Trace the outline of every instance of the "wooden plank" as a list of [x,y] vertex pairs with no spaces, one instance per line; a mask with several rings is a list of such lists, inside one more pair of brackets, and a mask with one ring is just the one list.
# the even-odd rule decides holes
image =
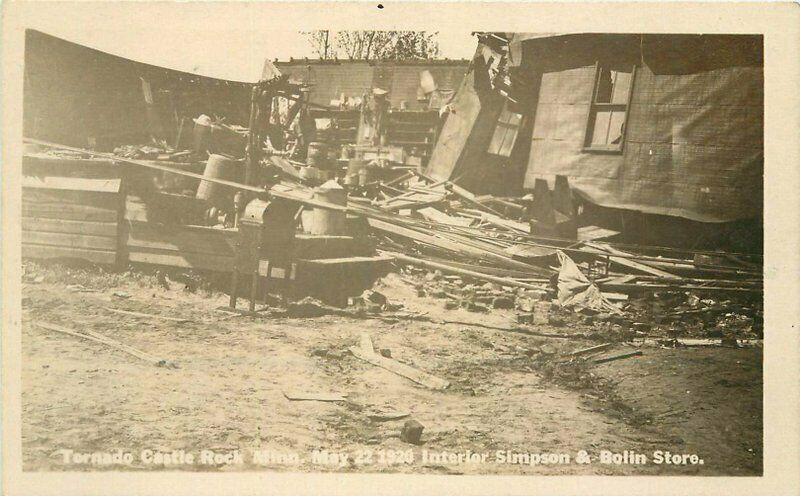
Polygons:
[[459,268],[442,263],[424,260],[393,252],[383,252],[398,260],[412,265],[416,265],[432,269],[436,269],[447,272],[480,280],[490,281],[504,286],[517,287],[539,291],[542,291],[542,286],[537,286],[520,281],[511,279],[493,276],[465,269]]
[[599,358],[594,360],[594,363],[599,364],[627,358],[632,357],[639,356],[643,355],[642,351],[638,350],[637,351],[610,356]]
[[369,241],[362,238],[356,239],[350,236],[340,236],[314,235],[302,233],[297,233],[292,248],[294,258],[303,259],[340,258],[350,256],[357,256],[368,255],[373,252],[372,246]]
[[92,158],[86,159],[56,156],[45,154],[36,153],[23,155],[22,162],[22,171],[25,176],[44,176],[98,178],[120,178],[123,169],[112,161],[107,159],[96,159]]
[[457,242],[451,237],[441,233],[437,236],[374,218],[369,218],[368,222],[371,227],[382,231],[401,236],[459,254],[469,254],[479,258],[490,259],[502,263],[507,268],[515,268],[539,275],[549,275],[551,271],[518,261],[492,250],[489,246],[483,247],[487,243],[479,243],[461,236]]
[[339,402],[346,401],[346,397],[340,394],[330,393],[317,393],[295,392],[284,392],[284,396],[291,401],[311,401],[334,402]]
[[526,234],[530,234],[530,224],[505,218],[486,212],[480,212],[481,219],[496,226],[508,229],[512,231],[518,232]]
[[449,386],[449,382],[445,380],[424,372],[402,363],[382,356],[376,353],[373,348],[371,340],[366,333],[361,335],[361,341],[360,346],[349,347],[351,353],[358,358],[379,367],[383,368],[408,379],[414,382],[433,389],[444,389]]
[[677,279],[680,277],[665,271],[651,267],[643,263],[638,262],[632,259],[615,256],[612,253],[619,255],[625,253],[607,247],[588,242],[585,242],[581,250],[591,253],[603,255],[607,255],[610,260],[615,263],[647,274],[669,279]]
[[117,241],[116,237],[96,236],[67,233],[58,233],[34,231],[22,231],[22,243],[27,243],[43,245],[60,246],[70,248],[85,248],[99,250],[116,250],[117,246]]
[[577,228],[577,237],[578,241],[589,241],[608,238],[620,234],[620,232],[595,226],[586,226]]
[[426,260],[445,264],[452,268],[469,270],[475,272],[488,275],[523,280],[539,280],[546,281],[546,279],[531,277],[531,273],[512,269],[505,269],[494,267],[453,261],[434,258],[426,258]]
[[41,189],[23,188],[21,202],[31,204],[58,205],[68,204],[73,205],[89,206],[117,211],[122,208],[122,195],[115,193],[109,193],[86,191],[50,190]]
[[32,231],[62,233],[68,233],[98,236],[115,237],[117,234],[118,227],[116,222],[104,222],[73,220],[56,219],[33,217],[22,217],[22,231]]
[[188,319],[171,317],[162,315],[145,313],[112,308],[113,307],[105,307],[105,309],[111,312],[138,317],[165,320],[180,323],[185,323],[190,321]]
[[22,188],[75,191],[83,191],[107,193],[118,193],[120,189],[121,183],[121,179],[85,178],[48,176],[46,177],[30,176],[22,176]]
[[743,287],[723,286],[705,286],[698,284],[685,284],[678,282],[674,284],[665,283],[663,284],[620,284],[606,283],[598,285],[603,292],[607,291],[628,294],[637,294],[648,291],[691,291],[699,294],[718,293],[745,293],[756,294],[763,293],[763,288],[742,286]]
[[115,264],[117,255],[116,251],[93,250],[60,246],[51,246],[31,244],[23,242],[21,252],[23,258],[47,259],[56,258],[62,258],[81,259],[100,264]]
[[219,256],[234,256],[239,231],[217,229],[199,226],[163,225],[143,223],[144,222],[129,222],[129,228],[126,236],[125,243],[132,252],[140,248],[177,251],[184,253],[192,253],[207,254]]
[[316,265],[338,265],[347,264],[372,263],[389,262],[393,260],[393,257],[384,255],[378,255],[380,256],[366,257],[362,256],[341,258],[317,259],[305,260],[301,260],[297,261],[305,264]]
[[459,226],[465,227],[473,225],[474,219],[456,216],[451,216],[432,207],[426,207],[417,210],[425,219],[443,224]]
[[202,270],[227,272],[233,270],[234,264],[234,257],[230,256],[192,253],[182,253],[178,251],[170,250],[158,250],[150,249],[137,248],[128,250],[128,261],[133,262],[187,268]]
[[205,211],[207,207],[202,201],[195,198],[175,194],[159,193],[150,198],[147,202],[133,195],[127,195],[125,198],[125,207],[124,218],[128,220],[133,220],[141,222],[162,222],[181,216],[174,214],[178,212],[194,212],[198,214]]
[[48,323],[42,322],[34,322],[34,326],[44,329],[61,333],[103,344],[107,346],[111,347],[157,366],[162,366],[175,365],[158,358],[150,354],[127,345],[108,337],[87,329],[79,331]]
[[[204,177],[200,174],[144,161],[117,157],[110,153],[100,152],[68,146],[51,142],[29,138],[24,138],[25,143],[33,144],[81,153],[91,156],[107,158],[117,162],[135,165],[146,168],[204,180],[246,191],[251,191],[261,195],[266,193],[263,187],[250,185],[222,179]],[[346,212],[350,211],[347,207],[309,197],[308,189],[299,188],[295,185],[276,184],[269,190],[269,196],[298,202],[304,205]]]
[[94,222],[116,222],[119,214],[117,210],[97,207],[96,206],[49,202],[26,202],[23,198],[22,207],[22,215],[28,217],[44,218]]

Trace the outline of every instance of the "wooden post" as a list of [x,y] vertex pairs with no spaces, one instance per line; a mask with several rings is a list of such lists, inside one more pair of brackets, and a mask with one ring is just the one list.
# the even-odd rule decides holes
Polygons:
[[231,278],[231,285],[229,305],[232,309],[236,308],[238,294],[238,284],[239,274],[238,267],[234,267]]
[[252,89],[251,96],[251,104],[249,122],[249,128],[246,163],[245,180],[245,184],[252,185],[255,181],[260,153],[259,139],[260,133],[258,127],[258,123],[260,87],[257,85]]
[[254,313],[255,309],[256,301],[258,296],[259,282],[259,278],[258,267],[256,267],[252,274],[251,290],[249,306],[249,310]]

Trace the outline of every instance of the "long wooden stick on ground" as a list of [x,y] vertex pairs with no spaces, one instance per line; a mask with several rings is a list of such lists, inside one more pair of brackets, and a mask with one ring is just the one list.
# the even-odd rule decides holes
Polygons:
[[109,307],[105,307],[106,310],[116,313],[146,318],[151,318],[164,320],[181,323],[189,321],[188,319],[172,317],[154,314],[150,314],[146,313],[117,309]]
[[373,348],[372,342],[367,334],[362,334],[360,346],[355,346],[350,348],[351,353],[358,358],[379,367],[383,368],[417,383],[433,389],[444,389],[449,386],[449,382],[443,379],[434,376],[397,361],[382,356],[376,353]]
[[65,334],[104,344],[151,363],[158,366],[166,366],[168,362],[152,355],[119,342],[90,330],[85,330],[81,332],[53,324],[44,322],[34,322],[34,325],[40,328]]

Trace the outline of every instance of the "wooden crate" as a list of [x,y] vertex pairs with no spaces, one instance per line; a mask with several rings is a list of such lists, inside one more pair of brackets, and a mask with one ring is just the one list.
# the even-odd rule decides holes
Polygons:
[[23,157],[22,200],[22,256],[26,258],[46,259],[51,258],[74,258],[102,264],[116,264],[119,260],[119,227],[122,211],[122,182],[118,168],[112,162],[103,160],[69,159],[47,156],[27,155]]

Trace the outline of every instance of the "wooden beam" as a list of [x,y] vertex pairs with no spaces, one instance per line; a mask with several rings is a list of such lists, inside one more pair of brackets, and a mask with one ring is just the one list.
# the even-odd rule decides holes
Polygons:
[[103,344],[124,352],[135,357],[159,366],[164,366],[167,362],[154,356],[129,346],[107,337],[86,329],[79,331],[74,330],[53,324],[42,322],[33,322],[34,326],[44,329],[61,333]]
[[504,286],[519,287],[534,290],[541,291],[543,287],[508,278],[498,277],[448,265],[443,263],[428,261],[393,252],[381,252],[393,257],[397,260],[408,264],[420,266],[435,270],[436,269],[455,274],[496,283]]
[[445,380],[424,372],[402,363],[382,356],[376,353],[372,346],[372,341],[366,333],[362,334],[360,346],[349,347],[349,349],[354,356],[371,364],[380,367],[432,389],[444,389],[448,387],[450,383]]
[[49,176],[45,177],[29,176],[22,176],[22,188],[76,191],[82,191],[106,193],[118,193],[120,189],[121,179],[108,179],[65,177]]
[[68,248],[84,248],[100,250],[116,250],[117,246],[117,241],[116,237],[86,235],[69,233],[60,233],[33,231],[22,231],[22,238],[23,243],[54,246],[58,246]]
[[609,247],[599,245],[589,242],[584,242],[581,251],[601,255],[608,257],[610,261],[637,271],[667,279],[679,279],[679,276],[667,272],[636,261],[632,259],[618,256],[613,256],[613,254],[620,255],[624,253]]
[[497,252],[490,246],[480,246],[477,241],[467,239],[464,235],[459,238],[440,233],[436,236],[409,228],[374,218],[369,218],[368,222],[371,227],[390,233],[398,235],[453,252],[470,255],[480,258],[494,260],[512,268],[528,271],[533,274],[549,276],[550,271],[537,267],[515,260],[508,256]]
[[22,231],[36,231],[58,233],[65,233],[97,236],[116,237],[118,226],[116,222],[100,222],[75,220],[55,219],[31,217],[23,217],[21,221]]
[[102,250],[95,250],[83,248],[77,248],[61,246],[54,246],[30,244],[23,241],[21,251],[22,258],[44,259],[53,258],[70,258],[87,260],[94,263],[111,265],[116,263],[117,255],[116,251]]
[[36,202],[28,201],[23,195],[22,208],[22,215],[26,217],[37,218],[41,219],[45,218],[93,222],[116,222],[119,214],[118,210],[108,209],[90,205],[84,205],[54,202]]

